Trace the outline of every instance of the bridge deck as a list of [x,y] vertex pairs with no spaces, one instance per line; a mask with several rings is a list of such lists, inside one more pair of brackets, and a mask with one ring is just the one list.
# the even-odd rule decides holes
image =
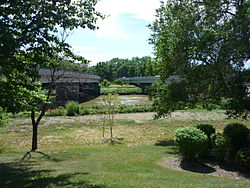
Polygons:
[[53,75],[53,73],[51,70],[47,69],[41,69],[40,68],[39,73],[41,76],[42,77],[38,80],[41,81],[43,83],[50,83],[52,79],[53,78],[56,83],[64,83],[68,82],[73,83],[99,83],[100,79],[101,79],[99,76],[95,75],[88,74],[86,73],[73,72],[58,70],[60,71],[55,71]]

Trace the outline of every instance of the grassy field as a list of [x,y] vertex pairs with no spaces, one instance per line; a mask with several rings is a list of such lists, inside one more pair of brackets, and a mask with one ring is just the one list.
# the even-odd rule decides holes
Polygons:
[[[97,116],[65,117],[56,117],[58,118],[47,117],[43,120],[39,130],[39,152],[33,152],[25,156],[26,152],[30,150],[31,127],[28,119],[12,119],[9,125],[0,127],[0,188],[19,187],[79,187],[98,188],[111,187],[115,188],[120,187],[195,187],[250,187],[250,180],[242,179],[232,179],[172,169],[165,165],[166,158],[177,155],[173,140],[173,135],[175,130],[180,127],[192,125],[196,125],[200,123],[209,123],[215,125],[218,130],[222,130],[227,123],[235,122],[239,121],[224,119],[221,111],[214,111],[210,112],[202,111],[197,112],[178,112],[168,119],[152,120],[153,113],[120,115],[115,121],[114,132],[116,142],[113,145],[108,142],[109,135],[106,129],[106,138],[102,138],[101,122]],[[250,121],[240,121],[250,128]]]

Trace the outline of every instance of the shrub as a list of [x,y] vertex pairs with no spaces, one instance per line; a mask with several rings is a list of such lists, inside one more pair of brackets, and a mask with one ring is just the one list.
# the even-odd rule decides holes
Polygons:
[[139,94],[143,93],[142,89],[138,87],[102,87],[101,90],[101,94],[106,95],[110,93],[115,94]]
[[78,103],[74,101],[71,101],[67,102],[65,106],[67,114],[66,112],[67,117],[68,116],[75,116],[80,115],[80,108]]
[[141,106],[130,106],[122,105],[119,110],[119,113],[129,113],[144,112],[151,112],[153,111],[153,107],[149,105]]
[[247,146],[247,138],[249,133],[249,129],[244,125],[239,123],[233,123],[226,125],[226,127],[224,129],[224,135],[228,137],[230,142],[231,152],[232,155],[236,154],[241,148],[243,148]]
[[212,147],[211,152],[212,156],[213,156],[218,160],[224,160],[225,157],[228,151],[229,143],[228,139],[221,133],[215,133],[211,135],[211,139]]
[[60,106],[56,109],[50,110],[45,114],[48,116],[65,116],[66,114],[66,109],[64,107]]
[[96,113],[95,109],[89,108],[81,108],[80,113],[80,115],[89,115],[96,114]]
[[2,110],[4,109],[0,107],[0,126],[8,123],[8,118],[9,118],[7,113],[5,112],[7,111]]
[[109,87],[111,84],[112,83],[107,80],[105,78],[101,83],[102,86],[105,87]]
[[111,83],[113,84],[122,85],[124,85],[124,82],[121,80],[115,80]]
[[196,126],[196,127],[202,131],[207,135],[208,139],[210,139],[212,134],[215,133],[215,129],[212,125],[208,124],[200,124]]
[[240,149],[237,153],[235,158],[236,162],[236,163],[238,166],[240,170],[245,171],[250,171],[250,148],[244,148]]
[[184,159],[191,160],[198,156],[203,155],[208,143],[208,138],[205,133],[195,127],[183,127],[185,128],[180,128],[176,130],[175,135],[175,141],[180,152],[180,153]]

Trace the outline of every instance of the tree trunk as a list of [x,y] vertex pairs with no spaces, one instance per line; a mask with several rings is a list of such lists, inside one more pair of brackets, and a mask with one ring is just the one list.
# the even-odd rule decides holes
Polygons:
[[112,125],[110,125],[110,129],[111,139],[113,138],[113,134]]
[[37,141],[38,129],[38,125],[36,124],[31,125],[33,126],[32,142],[32,147],[31,151],[36,151],[37,147]]

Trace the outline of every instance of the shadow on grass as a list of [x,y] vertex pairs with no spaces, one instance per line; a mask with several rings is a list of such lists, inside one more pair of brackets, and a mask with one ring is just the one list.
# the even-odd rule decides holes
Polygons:
[[57,159],[43,152],[39,151],[30,151],[28,152],[21,158],[20,162],[29,161],[32,157],[32,153],[40,155],[41,157],[47,160],[53,161],[55,162],[59,162],[62,160],[58,159]]
[[175,146],[174,140],[170,139],[168,140],[158,140],[155,144],[155,146]]
[[99,185],[94,185],[90,183],[87,181],[83,180],[81,176],[89,174],[90,173],[70,173],[58,175],[55,176],[50,173],[54,172],[50,170],[34,170],[31,165],[22,164],[18,163],[1,163],[0,166],[0,187],[3,188],[13,188],[22,187],[33,188],[56,187],[72,187],[95,188],[103,188],[107,186]]
[[213,168],[209,166],[202,162],[198,161],[192,161],[182,160],[180,164],[180,167],[184,170],[190,171],[193,172],[207,174],[211,173],[216,172],[216,169]]
[[175,144],[174,140],[170,139],[166,140],[158,140],[155,144],[155,146],[164,146],[164,147],[166,146],[168,150],[165,152],[172,155],[176,155],[180,153],[179,152]]

